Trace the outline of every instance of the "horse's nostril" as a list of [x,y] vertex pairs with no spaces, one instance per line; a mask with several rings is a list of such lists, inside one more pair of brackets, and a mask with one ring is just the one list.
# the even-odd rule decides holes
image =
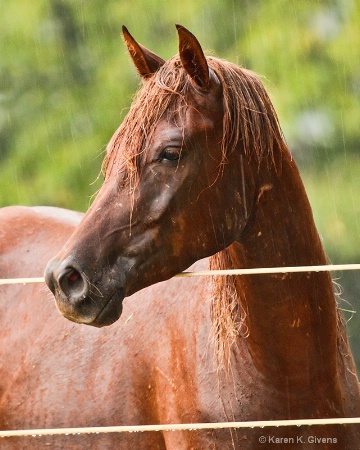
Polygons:
[[79,271],[72,267],[67,267],[64,271],[59,278],[59,284],[60,288],[63,292],[68,298],[78,299],[85,296],[87,292],[87,284],[84,278]]
[[78,282],[81,278],[81,276],[79,272],[74,269],[73,269],[68,272],[66,276],[69,284],[74,284]]

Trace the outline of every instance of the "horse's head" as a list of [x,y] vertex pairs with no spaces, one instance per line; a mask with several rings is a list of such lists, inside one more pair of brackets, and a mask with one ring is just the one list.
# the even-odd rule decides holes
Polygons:
[[257,166],[259,158],[251,158],[244,150],[250,146],[252,151],[260,153],[262,142],[261,132],[268,132],[277,122],[270,117],[266,94],[257,78],[251,73],[215,58],[206,58],[197,39],[183,27],[178,26],[179,40],[179,55],[166,62],[136,42],[124,27],[124,38],[133,61],[143,80],[143,84],[126,118],[109,143],[104,165],[105,181],[94,202],[75,231],[59,254],[49,264],[46,271],[47,284],[55,295],[59,311],[70,320],[100,326],[111,324],[120,317],[124,297],[157,282],[168,279],[191,265],[194,261],[218,252],[240,237],[250,216],[256,196],[256,185],[250,167]]

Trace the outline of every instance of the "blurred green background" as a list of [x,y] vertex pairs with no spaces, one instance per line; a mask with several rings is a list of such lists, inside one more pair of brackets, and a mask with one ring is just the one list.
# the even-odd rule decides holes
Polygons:
[[[102,180],[97,180],[106,144],[126,113],[136,89],[138,79],[120,37],[121,25],[126,24],[130,31],[140,42],[166,59],[177,53],[177,36],[174,24],[178,22],[193,31],[208,52],[242,65],[261,74],[277,110],[288,143],[299,165],[314,210],[315,218],[329,258],[334,263],[360,262],[360,148],[360,0],[267,0],[151,0],[31,0],[0,0],[0,206],[14,204],[58,206],[85,211]],[[360,272],[344,272],[338,281],[344,288],[343,296],[350,304],[342,303],[342,308],[359,310],[347,324],[355,357],[360,368]],[[353,315],[345,312],[347,320]]]

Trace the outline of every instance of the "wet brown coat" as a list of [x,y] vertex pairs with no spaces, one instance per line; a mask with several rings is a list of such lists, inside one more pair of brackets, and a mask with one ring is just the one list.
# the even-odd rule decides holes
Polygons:
[[[209,266],[206,257],[226,248],[229,268],[325,264],[326,260],[298,170],[285,144],[273,138],[272,151],[257,157],[233,151],[224,155],[220,143],[224,122],[219,121],[222,110],[215,102],[220,93],[214,71],[208,69],[199,44],[187,30],[179,27],[181,65],[191,82],[185,115],[176,116],[182,125],[184,157],[174,165],[171,161],[179,141],[178,126],[173,116],[160,117],[151,139],[166,143],[166,162],[154,158],[143,166],[139,179],[133,179],[134,197],[123,194],[122,166],[110,166],[105,184],[91,208],[78,226],[73,213],[51,209],[6,208],[0,214],[1,246],[0,277],[38,276],[48,261],[73,234],[47,268],[47,281],[56,294],[58,309],[71,320],[101,326],[119,321],[110,327],[98,329],[65,321],[56,311],[44,286],[1,286],[0,425],[4,428],[25,428],[192,422],[210,422],[356,416],[360,414],[358,380],[341,318],[337,310],[330,276],[326,273],[244,276],[235,278],[236,299],[245,313],[243,325],[249,333],[239,335],[231,348],[230,371],[219,371],[215,359],[210,315],[213,289],[207,278],[165,280],[198,259],[193,270]],[[36,448],[87,448],[196,449],[265,448],[258,440],[261,435],[295,438],[302,436],[303,448],[319,448],[307,440],[309,436],[332,438],[338,442],[321,448],[356,449],[360,438],[358,426],[319,427],[266,430],[156,432],[140,434],[37,438]],[[151,83],[152,73],[166,63],[134,41],[125,29],[125,38],[137,69]],[[11,438],[0,443],[6,449],[34,447],[32,438]],[[293,446],[267,442],[266,448],[300,448],[297,444]],[[222,174],[214,177],[219,161],[225,156]],[[158,146],[151,145],[146,157],[157,154]],[[163,135],[168,129],[172,140],[170,147]],[[110,148],[116,148],[116,136]]]

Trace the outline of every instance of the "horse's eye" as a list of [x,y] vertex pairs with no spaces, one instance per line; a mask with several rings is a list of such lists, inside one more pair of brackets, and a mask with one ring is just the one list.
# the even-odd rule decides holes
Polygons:
[[180,148],[176,147],[167,147],[161,154],[159,160],[162,161],[172,161],[170,162],[176,161],[180,159],[180,152],[181,154]]

